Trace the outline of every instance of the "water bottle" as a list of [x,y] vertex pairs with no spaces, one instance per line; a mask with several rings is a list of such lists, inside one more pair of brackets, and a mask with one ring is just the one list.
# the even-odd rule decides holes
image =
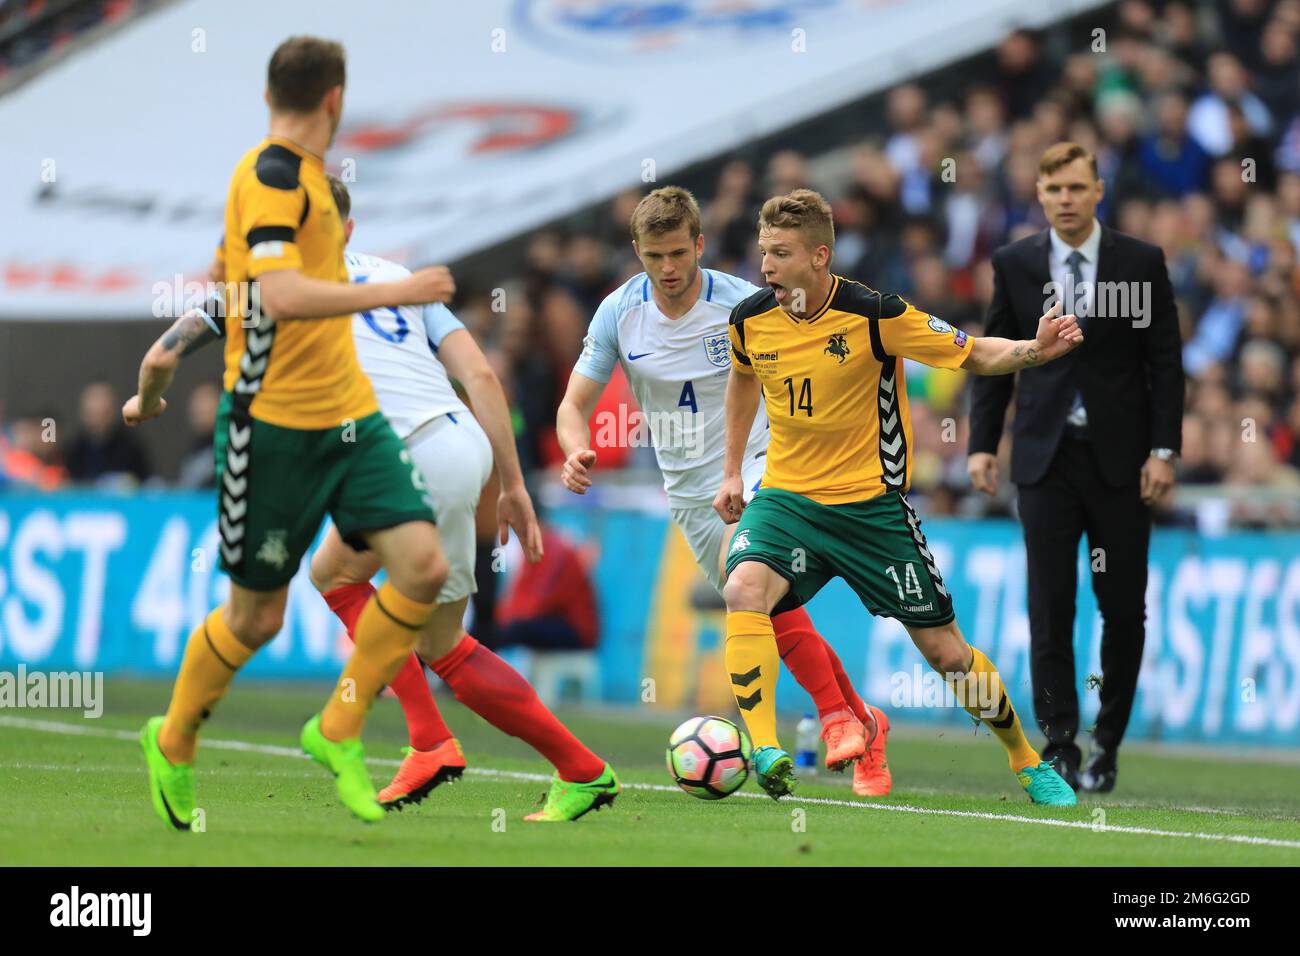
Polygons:
[[807,775],[816,773],[820,742],[820,723],[813,714],[805,714],[796,727],[796,749],[795,762],[798,772]]

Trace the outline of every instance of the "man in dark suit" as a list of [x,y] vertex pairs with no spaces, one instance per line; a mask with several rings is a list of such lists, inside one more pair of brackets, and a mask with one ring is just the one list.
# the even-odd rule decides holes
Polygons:
[[[993,495],[998,487],[997,451],[1013,389],[1017,400],[1012,431],[1011,479],[1017,486],[1026,546],[1032,673],[1036,718],[1048,742],[1043,754],[1076,789],[1104,792],[1114,788],[1118,752],[1134,701],[1145,636],[1145,600],[1151,505],[1172,488],[1175,458],[1180,448],[1184,392],[1180,334],[1170,281],[1161,248],[1102,226],[1094,216],[1104,191],[1093,154],[1074,143],[1057,143],[1042,155],[1037,189],[1050,229],[999,249],[993,257],[994,291],[984,334],[1021,339],[1031,333],[1047,304],[1059,297],[1084,330],[1085,343],[1061,361],[1024,369],[1016,376],[977,378],[973,389],[968,468],[974,487]],[[1101,702],[1088,761],[1080,773],[1079,712],[1073,644],[1079,541],[1086,531],[1093,588],[1103,621]]]

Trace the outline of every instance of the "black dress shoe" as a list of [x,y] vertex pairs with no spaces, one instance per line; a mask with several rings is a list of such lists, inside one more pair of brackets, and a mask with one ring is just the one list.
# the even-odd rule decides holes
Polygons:
[[1087,792],[1105,793],[1114,790],[1117,774],[1117,756],[1115,752],[1105,750],[1094,745],[1084,768],[1079,777],[1080,786]]
[[1047,760],[1068,785],[1076,792],[1079,788],[1079,778],[1077,758],[1071,759],[1070,753],[1062,751]]

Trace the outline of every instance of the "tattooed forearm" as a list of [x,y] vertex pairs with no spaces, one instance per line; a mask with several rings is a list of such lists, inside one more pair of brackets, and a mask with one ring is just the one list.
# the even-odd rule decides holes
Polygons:
[[203,310],[197,308],[184,313],[162,337],[161,344],[165,351],[176,354],[180,357],[186,357],[219,337],[209,324]]
[[997,337],[980,337],[975,339],[970,352],[961,367],[977,375],[998,375],[1011,374],[1028,367],[1044,364],[1049,359],[1043,355],[1035,340],[1015,341]]
[[1016,360],[1019,365],[1028,366],[1034,366],[1040,364],[1041,360],[1035,343],[1031,342],[1029,343],[1018,343],[1012,350],[1011,355]]

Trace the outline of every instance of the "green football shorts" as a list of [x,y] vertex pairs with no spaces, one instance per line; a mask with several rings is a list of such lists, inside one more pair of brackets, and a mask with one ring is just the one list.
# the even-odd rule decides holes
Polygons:
[[288,429],[251,418],[245,402],[233,402],[231,392],[225,392],[218,411],[215,438],[221,565],[235,583],[255,591],[275,590],[290,582],[328,513],[346,542],[358,548],[366,547],[362,532],[380,530],[411,521],[435,521],[432,504],[420,472],[412,465],[408,450],[379,411],[335,428],[312,430]]
[[921,531],[919,520],[904,496],[894,490],[864,501],[838,505],[825,505],[798,494],[771,488],[761,488],[743,511],[728,550],[726,563],[728,575],[742,562],[757,561],[768,565],[788,581],[791,588],[772,612],[777,614],[809,602],[832,577],[843,577],[872,615],[894,618],[904,624],[919,627],[941,626],[955,619],[952,602]]

